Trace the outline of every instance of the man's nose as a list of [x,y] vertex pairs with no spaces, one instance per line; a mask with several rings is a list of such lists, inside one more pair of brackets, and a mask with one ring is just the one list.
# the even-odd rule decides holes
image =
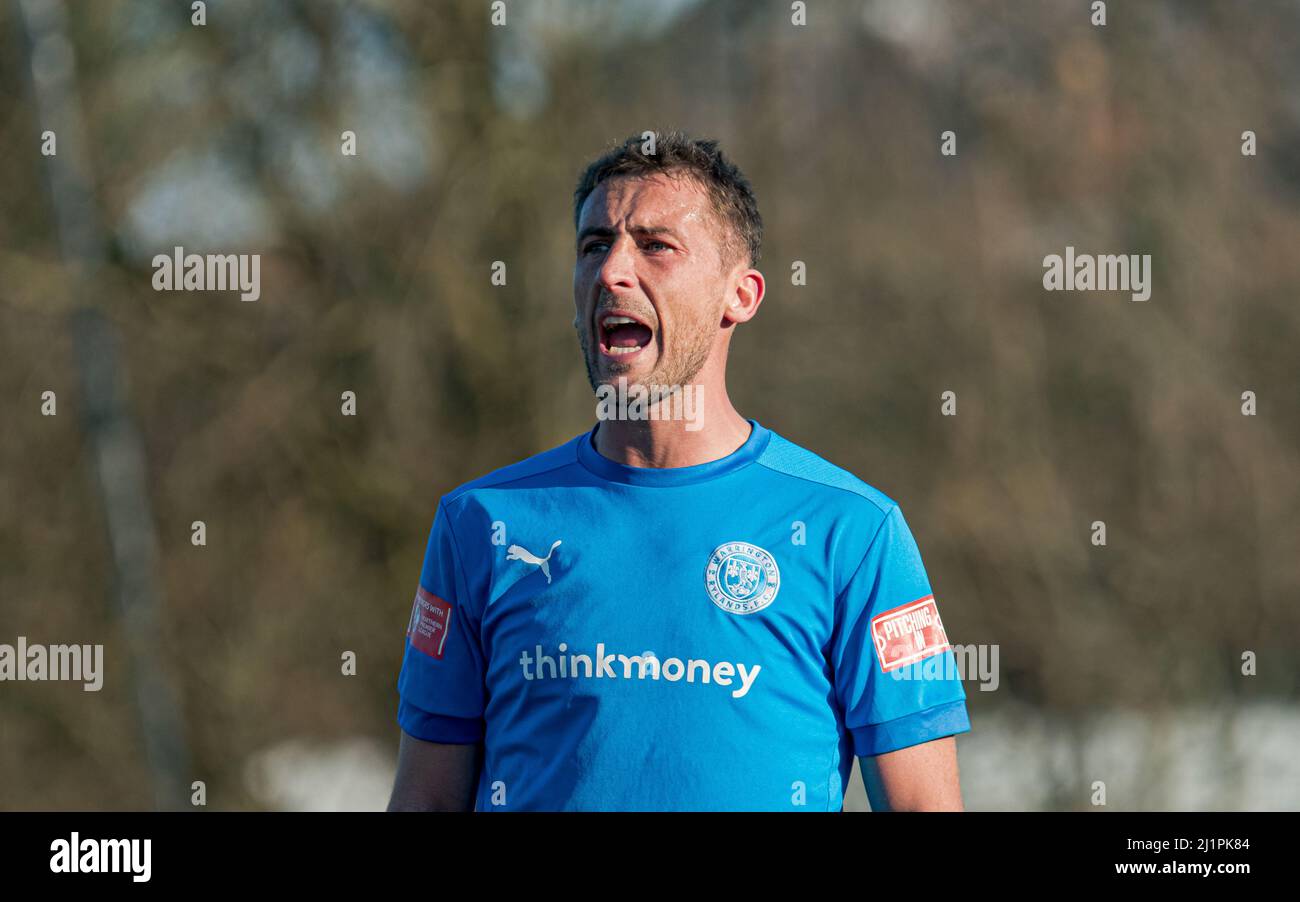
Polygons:
[[634,258],[635,244],[630,237],[624,235],[611,240],[610,246],[599,268],[598,279],[603,288],[607,290],[630,287],[635,284],[634,273]]

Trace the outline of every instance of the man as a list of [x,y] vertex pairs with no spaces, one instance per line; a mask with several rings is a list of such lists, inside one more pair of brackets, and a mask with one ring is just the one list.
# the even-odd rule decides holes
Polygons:
[[651,153],[634,137],[588,166],[575,193],[574,320],[593,390],[604,400],[595,428],[558,447],[461,486],[442,498],[431,531],[399,678],[401,746],[390,810],[842,810],[845,784],[858,755],[873,810],[962,810],[953,735],[970,729],[962,688],[916,544],[897,504],[881,492],[738,413],[728,399],[725,372],[732,333],[757,314],[765,291],[758,260],[762,224],[749,183],[712,142],[663,134]]

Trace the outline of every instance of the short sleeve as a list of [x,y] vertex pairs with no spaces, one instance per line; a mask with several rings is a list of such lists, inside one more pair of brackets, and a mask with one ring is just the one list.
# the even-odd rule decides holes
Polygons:
[[429,537],[424,562],[407,627],[404,657],[398,681],[399,703],[397,722],[409,735],[428,741],[447,743],[474,743],[484,736],[485,660],[479,639],[478,618],[468,591],[445,501],[439,505]]
[[858,566],[836,602],[836,624],[831,650],[835,692],[857,756],[873,756],[970,730],[966,697],[919,551],[898,505],[888,511]]

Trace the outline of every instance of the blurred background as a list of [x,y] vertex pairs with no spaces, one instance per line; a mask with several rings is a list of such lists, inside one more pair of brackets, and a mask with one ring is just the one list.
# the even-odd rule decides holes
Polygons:
[[[1081,1],[813,0],[799,28],[784,0],[507,0],[501,27],[486,0],[209,0],[201,27],[188,1],[4,2],[0,23],[0,642],[103,643],[107,674],[98,694],[73,683],[0,683],[0,809],[188,808],[195,779],[218,809],[383,808],[396,759],[396,672],[437,498],[461,482],[553,446],[590,427],[594,407],[572,328],[572,193],[581,168],[607,146],[650,128],[716,138],[753,181],[765,222],[766,303],[733,344],[730,387],[737,408],[898,499],[919,542],[952,642],[999,646],[997,690],[966,682],[974,730],[957,741],[969,809],[1089,809],[1099,780],[1109,809],[1300,809],[1300,209],[1300,3],[1112,3],[1101,28]],[[244,304],[234,292],[154,292],[150,259],[179,245],[193,253],[261,253],[261,300]],[[1044,292],[1042,259],[1070,245],[1082,253],[1152,254],[1155,286],[1146,304],[1119,292]],[[943,391],[956,392],[958,416],[939,415]],[[57,132],[57,156],[40,154],[45,129]],[[492,261],[507,263],[507,285],[490,283]],[[957,156],[939,154],[945,130],[956,132]],[[341,132],[356,132],[356,156],[340,153]],[[1244,130],[1257,133],[1258,155],[1241,154]],[[1259,414],[1242,416],[1242,392],[1255,392]],[[847,808],[867,807],[856,773]],[[1106,521],[1107,546],[1091,544],[1094,520]],[[356,416],[340,415],[344,391],[356,393]],[[790,284],[795,260],[807,265],[807,285]],[[43,392],[56,393],[57,416],[42,415]],[[1257,655],[1257,674],[1242,675],[1243,652]]]

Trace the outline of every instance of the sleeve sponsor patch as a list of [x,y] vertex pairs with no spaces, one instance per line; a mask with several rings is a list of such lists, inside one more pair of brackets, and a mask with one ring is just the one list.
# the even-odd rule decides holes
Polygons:
[[944,651],[950,647],[938,613],[934,595],[930,595],[880,614],[870,621],[873,643],[883,672],[888,672]]
[[421,586],[417,591],[407,632],[407,636],[413,647],[433,658],[441,660],[452,613],[453,607],[451,603],[427,591]]

